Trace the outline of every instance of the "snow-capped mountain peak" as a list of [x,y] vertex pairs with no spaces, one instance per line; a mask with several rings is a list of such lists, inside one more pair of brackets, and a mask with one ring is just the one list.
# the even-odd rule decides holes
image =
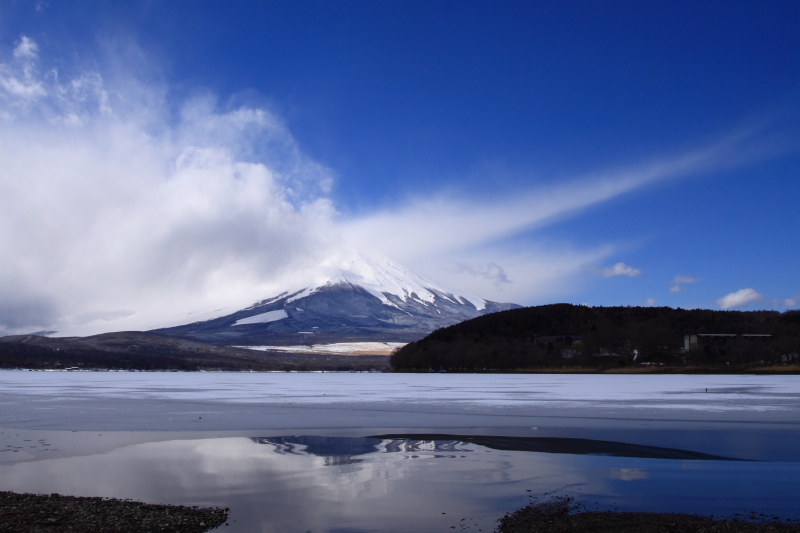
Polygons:
[[345,283],[362,288],[380,300],[384,305],[397,306],[387,297],[392,295],[402,300],[416,300],[423,303],[433,303],[437,297],[447,299],[458,305],[472,304],[478,312],[486,309],[486,301],[478,297],[465,292],[446,287],[420,275],[383,255],[356,252],[342,262],[326,282],[318,286],[305,288],[290,298],[288,303],[319,291],[322,287]]
[[519,306],[487,301],[476,296],[450,288],[418,274],[406,267],[380,254],[355,253],[322,266],[323,272],[314,282],[287,290],[234,313],[210,320],[155,331],[164,334],[226,344],[234,342],[238,345],[306,344],[310,342],[399,341],[406,342],[421,338],[431,331],[484,314]]

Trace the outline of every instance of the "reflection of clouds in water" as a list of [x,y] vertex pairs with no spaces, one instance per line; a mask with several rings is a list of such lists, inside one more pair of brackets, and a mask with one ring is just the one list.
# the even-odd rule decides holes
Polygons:
[[695,461],[690,460],[686,461],[681,461],[681,470],[707,470],[709,466],[701,461]]
[[626,481],[632,481],[650,478],[649,473],[647,470],[639,468],[615,468],[610,470],[610,478]]
[[464,442],[455,440],[429,440],[366,438],[315,436],[295,436],[291,437],[274,437],[252,438],[253,442],[272,445],[276,454],[313,455],[325,458],[324,466],[337,466],[362,462],[361,456],[373,453],[401,453],[412,454],[416,452],[439,452],[425,455],[410,455],[406,458],[439,459],[465,457],[457,455],[443,455],[440,453],[466,453],[474,451]]
[[[128,498],[152,502],[207,506],[229,506],[232,510],[229,532],[335,531],[442,531],[458,524],[461,518],[474,517],[489,532],[498,516],[528,504],[528,497],[553,493],[575,496],[588,503],[634,510],[682,511],[727,514],[740,511],[741,502],[785,516],[795,516],[800,464],[721,461],[689,461],[558,454],[497,450],[462,441],[325,437],[267,437],[176,440],[131,445],[95,455],[0,465],[0,490]],[[745,485],[734,482],[741,479],[753,480]],[[83,434],[87,442],[97,435]]]
[[[393,530],[386,524],[400,524],[420,531],[448,529],[452,516],[484,516],[492,519],[525,503],[509,503],[510,498],[525,497],[525,488],[543,492],[555,486],[585,481],[579,470],[563,466],[564,459],[514,452],[510,454],[463,443],[364,439],[348,439],[377,442],[376,452],[357,455],[317,455],[308,452],[310,443],[297,444],[291,453],[279,453],[282,443],[270,443],[267,439],[225,438],[155,442],[129,446],[103,454],[0,466],[0,490],[13,489],[19,491],[113,497],[191,505],[221,505],[233,508],[232,523],[225,531],[276,531],[323,530],[349,523],[356,530]],[[337,458],[359,459],[337,464]]]
[[263,531],[293,530],[301,516],[304,529],[326,529],[330,516],[356,514],[353,503],[383,498],[387,493],[390,476],[383,464],[368,463],[337,468],[324,468],[326,458],[308,454],[277,454],[272,446],[261,446],[246,438],[227,438],[160,442],[129,446],[106,454],[16,465],[3,471],[1,476],[4,487],[33,492],[130,498],[151,502],[181,503],[195,505],[224,505],[233,508],[240,531],[261,530],[261,520],[268,520],[272,525]]

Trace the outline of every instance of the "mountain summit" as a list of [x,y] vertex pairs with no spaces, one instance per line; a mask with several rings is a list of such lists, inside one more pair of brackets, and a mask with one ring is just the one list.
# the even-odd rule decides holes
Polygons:
[[210,320],[153,331],[161,334],[190,338],[220,344],[252,345],[301,344],[364,341],[405,342],[420,339],[434,330],[485,314],[520,307],[515,304],[488,301],[464,292],[445,287],[383,256],[357,253],[346,260],[322,283],[286,291],[229,315]]

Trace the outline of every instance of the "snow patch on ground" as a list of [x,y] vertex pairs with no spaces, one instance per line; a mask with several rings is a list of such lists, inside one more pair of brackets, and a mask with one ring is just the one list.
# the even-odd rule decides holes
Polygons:
[[389,355],[396,349],[405,345],[405,343],[389,342],[354,342],[352,343],[341,343],[310,345],[290,346],[236,346],[240,348],[263,351],[272,351],[290,353],[332,355]]
[[284,309],[266,312],[239,320],[234,323],[233,326],[267,323],[287,318],[289,316]]

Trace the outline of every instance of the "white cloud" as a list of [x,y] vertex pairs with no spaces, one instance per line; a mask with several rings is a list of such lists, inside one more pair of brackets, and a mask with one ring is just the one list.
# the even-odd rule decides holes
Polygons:
[[489,262],[484,265],[480,264],[475,265],[464,263],[455,263],[453,270],[458,273],[467,273],[473,276],[479,276],[491,281],[499,288],[502,284],[511,283],[504,269],[500,266],[493,262]]
[[[12,332],[46,328],[64,330],[77,325],[126,318],[132,328],[156,327],[160,320],[194,310],[249,304],[321,261],[339,239],[331,229],[337,212],[323,193],[332,178],[326,169],[304,157],[283,125],[266,110],[250,108],[219,109],[207,98],[185,102],[179,116],[170,115],[157,87],[122,91],[96,73],[82,73],[71,79],[53,78],[45,85],[27,65],[3,64],[0,73],[0,94],[5,120],[0,120],[0,235],[4,258],[0,266],[0,330]],[[29,94],[15,90],[9,80],[26,78],[25,69],[32,73],[29,82],[41,86],[44,92],[36,106],[29,106]],[[16,57],[34,57],[35,44],[26,39],[15,50]],[[260,157],[271,165],[249,158],[253,145],[268,148]]]
[[777,299],[773,299],[771,303],[774,308],[784,308],[791,309],[800,305],[800,297],[791,297],[793,298]]
[[795,298],[775,299],[772,302],[773,307],[782,307],[790,309],[796,307],[800,304],[800,298],[794,297]]
[[12,55],[16,58],[29,59],[36,59],[38,56],[38,45],[31,39],[23,35],[14,50]]
[[391,240],[393,250],[401,257],[419,257],[444,250],[461,250],[539,228],[584,209],[657,182],[707,170],[735,160],[736,149],[743,135],[734,135],[708,147],[668,159],[654,161],[647,164],[569,179],[558,180],[558,184],[519,192],[512,196],[495,199],[466,200],[443,195],[433,198],[413,199],[394,209],[377,211],[345,222],[345,232],[356,247],[363,247],[375,242]]
[[[0,63],[0,88],[12,98],[12,103],[18,106],[28,105],[32,101],[42,97],[46,94],[46,90],[36,70],[36,61],[38,57],[38,47],[34,41],[23,35],[13,51],[13,59],[12,64]],[[0,96],[3,96],[1,91]]]
[[645,305],[647,307],[651,307],[656,306],[657,302],[656,299],[652,298],[648,298],[645,302],[644,306]]
[[[203,312],[242,307],[306,279],[324,262],[351,249],[377,249],[434,278],[487,298],[524,303],[573,291],[587,265],[606,261],[615,250],[608,245],[586,250],[527,242],[524,250],[500,242],[660,180],[676,178],[725,164],[737,153],[743,137],[733,136],[703,149],[642,165],[576,178],[490,200],[447,196],[406,200],[395,207],[343,218],[329,197],[333,172],[305,156],[282,121],[267,109],[251,106],[222,107],[209,94],[180,102],[168,101],[169,88],[119,66],[137,62],[120,60],[112,74],[39,67],[39,46],[24,35],[0,65],[0,242],[3,251],[0,272],[0,333],[83,327],[85,333],[107,329],[146,329],[174,320],[195,320]],[[641,271],[620,263],[602,272],[636,277]]]
[[607,277],[622,276],[635,277],[639,276],[642,272],[641,270],[630,266],[620,261],[611,267],[606,268],[602,270],[602,276]]
[[730,309],[743,307],[762,300],[764,296],[751,288],[745,288],[727,295],[717,300],[719,307],[723,309]]
[[683,291],[687,289],[682,285],[696,283],[702,281],[702,278],[698,278],[689,276],[676,275],[673,280],[674,285],[670,289],[670,293],[677,293]]
[[[556,298],[564,298],[564,294],[574,294],[585,281],[585,265],[605,260],[614,250],[607,246],[587,250],[539,245],[529,243],[524,250],[494,246],[463,250],[447,250],[422,257],[414,257],[406,264],[447,285],[464,290],[491,300],[524,304]],[[495,265],[502,265],[502,272],[511,283],[498,283],[496,278],[500,273],[481,265],[485,257],[493,257]]]

